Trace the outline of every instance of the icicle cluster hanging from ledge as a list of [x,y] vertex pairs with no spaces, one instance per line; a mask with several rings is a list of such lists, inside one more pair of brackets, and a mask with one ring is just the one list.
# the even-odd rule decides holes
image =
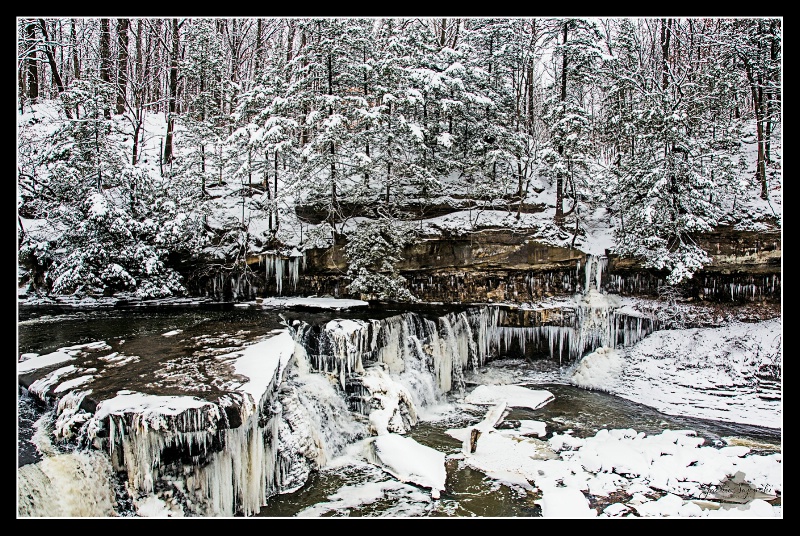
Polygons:
[[305,267],[305,253],[293,248],[291,252],[286,256],[274,251],[262,252],[262,260],[265,265],[265,284],[268,284],[270,279],[274,276],[277,295],[282,295],[283,291],[284,280],[288,274],[290,282],[292,286],[292,290],[296,290],[299,279],[301,264]]

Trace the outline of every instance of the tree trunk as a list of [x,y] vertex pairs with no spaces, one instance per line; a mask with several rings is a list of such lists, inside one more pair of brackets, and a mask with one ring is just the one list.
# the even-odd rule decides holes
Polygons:
[[457,18],[455,20],[455,29],[453,33],[453,37],[451,42],[449,47],[455,49],[458,42],[459,32],[461,23],[461,19]]
[[17,73],[18,83],[18,96],[19,110],[20,114],[24,113],[24,101],[26,96],[25,93],[26,89],[25,84],[25,69],[18,69]]
[[57,63],[59,73],[63,73],[66,78],[67,65],[65,65],[65,61],[64,42],[65,44],[63,29],[63,19],[59,19],[54,22],[53,33],[56,34],[58,46],[57,50],[58,54]]
[[[331,210],[329,215],[332,226],[335,221],[335,216],[338,206],[336,183],[335,146],[333,139],[330,144],[330,170],[331,192]],[[332,62],[332,55],[330,52],[327,57],[327,71],[328,95],[332,96],[332,85],[333,81]],[[328,114],[329,118],[333,114],[332,106],[329,106]]]
[[180,47],[178,19],[172,18],[172,49],[171,53],[169,77],[168,116],[166,137],[164,151],[164,161],[168,164],[172,162],[173,158],[173,144],[174,118],[176,110],[177,86],[178,66]]
[[390,201],[390,185],[391,167],[392,165],[390,160],[388,163],[387,161],[387,177],[386,184],[385,203],[388,205]]
[[335,220],[335,215],[338,203],[337,194],[336,181],[335,152],[334,142],[330,141],[330,153],[331,157],[330,166],[331,198],[331,208],[329,216],[332,224]]
[[756,177],[761,186],[760,198],[768,200],[768,189],[765,166],[765,147],[764,143],[763,112],[762,104],[760,99],[763,98],[763,94],[758,91],[758,84],[755,78],[751,64],[745,59],[746,74],[750,85],[756,123],[757,141],[757,164]]
[[141,129],[141,120],[137,117],[134,128],[133,142],[132,153],[132,165],[136,166],[138,159],[138,155],[139,137]]
[[[151,26],[151,33],[149,43],[153,52],[153,68],[156,73],[162,64],[162,47],[157,45],[162,32],[162,19],[156,19]],[[161,98],[161,80],[159,76],[153,76],[153,81],[149,91],[149,98],[146,98],[145,102],[155,102],[155,113],[161,113],[162,109]],[[163,158],[163,150],[162,155]]]
[[257,17],[256,37],[255,52],[254,56],[253,78],[257,79],[261,69],[261,61],[263,42],[263,19]]
[[[558,171],[556,182],[556,199],[554,223],[559,226],[563,226],[564,214],[563,209],[564,185],[563,174]],[[562,113],[566,103],[567,85],[567,70],[568,62],[566,49],[562,55],[561,83],[560,100],[562,104]],[[568,28],[566,20],[563,26],[563,44],[566,45],[568,38]],[[559,155],[563,157],[564,153],[564,145],[559,143],[558,150]]]
[[279,219],[277,199],[278,193],[278,151],[276,148],[274,159],[274,192],[273,196],[274,204],[274,213],[275,223],[274,228],[277,233],[279,226]]
[[669,84],[669,49],[671,33],[671,28],[673,19],[661,19],[661,37],[662,59],[662,89],[666,90]]
[[[101,25],[100,36],[100,79],[106,83],[111,83],[110,71],[111,73],[110,48],[110,40],[109,19],[105,18],[101,18],[100,21]],[[104,116],[107,120],[111,117],[110,110],[107,106],[104,109]]]
[[[365,170],[364,179],[364,185],[367,186],[369,185],[369,172]],[[370,155],[370,151],[369,140],[367,140],[365,150],[366,148],[366,155],[369,159]]]
[[43,36],[45,42],[44,47],[46,56],[48,60],[48,63],[51,69],[51,75],[55,84],[59,94],[64,91],[63,83],[59,73],[58,67],[51,46],[47,43],[50,41],[45,20],[43,19],[39,19],[39,23]]
[[780,70],[774,67],[779,64],[778,38],[777,32],[779,21],[774,18],[770,23],[769,27],[770,31],[769,64],[767,71],[767,79],[771,82],[766,101],[765,149],[765,159],[767,163],[771,162],[771,139],[774,126],[777,121],[775,117],[776,113],[779,108],[780,96],[778,88],[780,87]]
[[[390,198],[391,171],[392,167],[392,150],[391,137],[387,141],[387,164],[386,187],[386,193],[385,202],[388,206]],[[388,108],[388,122],[389,132],[393,131],[392,130],[392,103],[390,100]]]
[[78,52],[77,38],[76,25],[76,19],[72,18],[71,21],[70,32],[70,36],[72,48],[72,59],[74,75],[74,80],[80,79],[80,64]]
[[33,101],[39,98],[38,65],[37,55],[36,53],[34,21],[30,19],[25,26],[27,55],[26,56],[27,70],[28,74],[27,79],[28,98]]
[[527,103],[527,131],[528,135],[533,135],[534,111],[534,92],[533,75],[534,69],[533,64],[533,60],[529,58],[527,72],[527,82],[526,80],[528,102]]
[[122,115],[125,111],[125,106],[127,86],[128,52],[128,33],[130,22],[127,18],[118,19],[117,29],[118,51],[116,113]]
[[[300,142],[301,147],[304,147],[308,141],[308,128],[306,125],[305,119],[309,112],[307,103],[304,99],[302,109],[302,116],[299,121],[301,125]],[[307,43],[306,32],[303,30],[300,37],[300,51],[303,51]],[[305,56],[302,61],[304,69],[307,65],[307,60]]]
[[134,71],[134,83],[137,87],[141,85],[143,81],[143,75],[142,71],[143,67],[142,40],[142,19],[137,22],[135,37],[135,46]]
[[293,19],[288,21],[287,38],[286,61],[286,81],[287,83],[291,81],[291,76],[292,70],[289,65],[293,58],[294,39],[296,31],[296,27],[295,23]]

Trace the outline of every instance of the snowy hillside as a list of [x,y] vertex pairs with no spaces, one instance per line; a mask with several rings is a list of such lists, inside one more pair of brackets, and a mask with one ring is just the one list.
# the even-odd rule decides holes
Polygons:
[[[577,237],[553,224],[555,205],[555,189],[552,181],[538,180],[538,189],[530,189],[524,203],[531,211],[517,213],[519,202],[500,199],[490,200],[472,200],[455,176],[439,178],[448,194],[429,200],[444,214],[427,218],[409,213],[410,228],[421,236],[459,236],[486,229],[502,229],[529,234],[540,242],[555,246],[571,246],[589,254],[602,255],[615,248],[614,231],[619,222],[604,206],[587,202]],[[243,221],[249,239],[247,253],[251,255],[275,248],[269,241],[268,219],[264,206],[268,194],[223,176],[222,183],[207,184],[208,197],[200,203],[177,207],[173,215],[173,222],[203,220],[207,228],[209,241],[202,249],[203,256],[224,263],[238,245],[213,238],[237,230]],[[742,139],[741,156],[745,163],[740,180],[750,188],[746,195],[718,200],[726,212],[721,222],[741,230],[756,231],[770,229],[782,223],[782,149],[780,125],[774,132],[772,155],[774,162],[769,169],[770,185],[769,200],[758,197],[758,185],[752,180],[757,162],[753,121],[745,124],[745,135]],[[329,224],[305,221],[296,214],[297,195],[287,193],[279,206],[280,227],[275,237],[285,252],[330,245],[331,232]],[[19,117],[20,139],[18,148],[21,153],[46,151],[47,144],[60,124],[57,103],[46,102],[35,106]],[[170,178],[162,177],[160,158],[166,127],[165,114],[150,114],[145,117],[138,168],[154,182],[170,182]],[[24,209],[23,189],[17,188],[20,234],[43,243],[56,240],[63,229],[56,223],[43,218],[28,218]],[[123,116],[113,116],[112,140],[127,154],[132,148],[130,125]],[[337,224],[337,232],[348,235],[369,217],[355,216]],[[106,199],[112,203],[122,194],[111,187],[105,191]],[[23,284],[27,279],[27,272],[21,267],[18,276]],[[391,208],[402,213],[403,204],[393,204]],[[175,136],[179,141],[184,131],[177,127]],[[279,178],[279,190],[289,189]],[[171,230],[178,234],[181,227],[176,224]]]

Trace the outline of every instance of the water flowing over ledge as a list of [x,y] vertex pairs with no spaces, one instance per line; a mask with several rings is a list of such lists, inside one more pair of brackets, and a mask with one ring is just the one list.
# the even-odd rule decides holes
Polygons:
[[[315,325],[298,320],[249,346],[204,361],[208,374],[197,377],[197,363],[171,364],[170,376],[180,378],[186,394],[160,394],[157,381],[114,391],[115,379],[137,365],[139,359],[113,352],[102,342],[61,349],[51,355],[31,356],[20,364],[20,382],[34,396],[56,407],[51,431],[56,441],[108,453],[113,474],[124,480],[126,492],[138,510],[157,504],[176,515],[230,516],[255,514],[270,497],[300,488],[312,473],[352,443],[374,435],[405,433],[418,422],[420,410],[444,402],[448,393],[466,389],[465,374],[489,363],[494,357],[516,353],[526,357],[572,360],[602,345],[630,344],[644,337],[655,326],[649,318],[621,311],[617,302],[593,288],[557,309],[524,312],[488,304],[442,315],[407,312],[379,320],[337,319]],[[28,515],[35,515],[36,505],[30,505]],[[212,388],[202,382],[213,377]]]

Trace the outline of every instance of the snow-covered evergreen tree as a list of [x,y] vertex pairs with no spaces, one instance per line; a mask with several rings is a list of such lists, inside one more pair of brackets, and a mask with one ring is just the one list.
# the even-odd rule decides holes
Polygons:
[[[556,186],[556,193],[554,221],[558,225],[564,224],[564,218],[578,209],[579,197],[587,191],[587,176],[591,159],[596,157],[596,146],[592,141],[593,119],[587,109],[587,98],[597,75],[596,71],[600,56],[599,33],[595,22],[587,19],[557,19],[551,22],[553,38],[558,40],[554,48],[558,74],[553,89],[557,88],[546,102],[543,118],[548,127],[550,136],[549,146],[542,155],[547,167],[547,174]],[[565,211],[564,200],[567,196],[572,198],[572,206]]]
[[198,220],[188,209],[192,204],[182,197],[178,186],[152,179],[145,170],[130,163],[113,120],[105,118],[104,111],[115,96],[111,86],[95,78],[74,81],[63,95],[64,100],[75,112],[73,119],[60,119],[58,129],[44,140],[38,140],[40,151],[20,163],[24,174],[32,178],[22,209],[30,217],[45,217],[46,225],[24,235],[20,245],[20,261],[31,269],[33,286],[44,292],[57,294],[98,295],[127,291],[142,297],[162,297],[184,294],[183,278],[169,262],[170,257],[184,255],[189,257],[197,253],[203,242]]
[[210,19],[189,19],[184,25],[184,38],[192,44],[180,65],[186,84],[193,96],[186,111],[181,117],[181,122],[185,128],[181,145],[180,157],[173,167],[179,168],[175,171],[191,178],[199,183],[199,187],[205,195],[207,186],[215,178],[221,176],[220,169],[223,165],[220,155],[223,147],[227,120],[222,114],[221,101],[223,91],[222,82],[225,65],[224,53],[221,39],[214,26],[215,22]]
[[[672,68],[667,63],[657,64],[657,71],[612,68],[612,103],[621,113],[612,115],[614,130],[623,134],[618,161],[610,170],[611,199],[619,224],[615,229],[617,254],[642,258],[646,266],[668,271],[668,283],[675,284],[689,278],[710,261],[710,256],[695,241],[696,234],[713,230],[725,213],[727,201],[735,192],[740,171],[738,153],[740,135],[737,123],[728,111],[736,86],[729,69],[713,60],[696,66],[690,65]],[[623,27],[622,62],[631,62],[630,29]]]
[[416,298],[405,285],[405,278],[397,271],[396,264],[400,261],[403,248],[414,241],[414,233],[410,226],[383,215],[375,220],[365,220],[347,235],[348,240],[345,251],[348,262],[347,276],[351,278],[349,290],[352,294],[361,296],[362,299],[370,299],[400,301],[416,301]]

